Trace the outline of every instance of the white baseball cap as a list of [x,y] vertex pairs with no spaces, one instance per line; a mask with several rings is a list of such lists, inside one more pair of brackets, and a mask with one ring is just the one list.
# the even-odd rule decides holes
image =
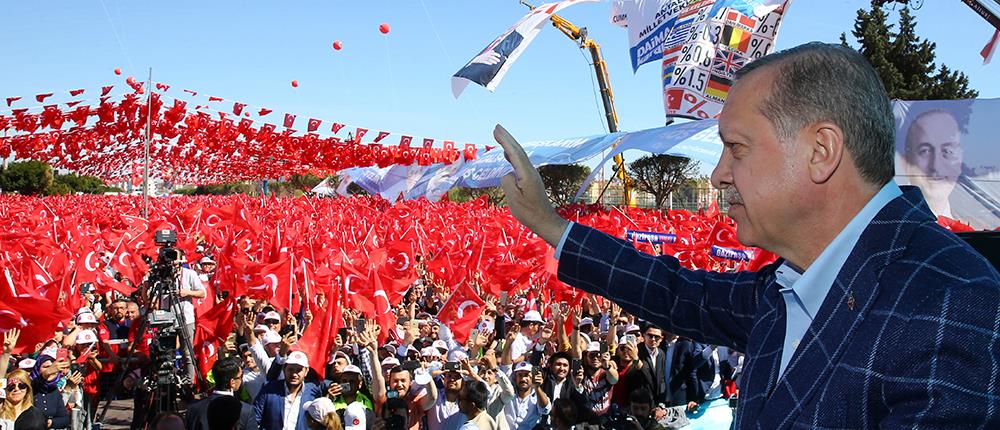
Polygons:
[[426,357],[438,357],[442,354],[441,353],[437,348],[433,347],[426,347],[422,349],[421,348],[420,354],[421,356]]
[[263,344],[267,345],[281,342],[282,340],[281,336],[276,332],[272,330],[268,330],[263,337]]
[[541,317],[541,315],[538,311],[534,310],[530,310],[524,314],[522,321],[523,323],[530,322],[535,322],[542,323],[544,322]]
[[444,351],[441,351],[442,353],[447,352],[449,348],[448,347],[447,343],[443,340],[438,339],[440,340],[436,340],[430,345],[433,347]]
[[527,371],[530,372],[533,368],[533,366],[527,361],[521,361],[514,367],[513,372],[523,371]]
[[593,325],[593,319],[589,317],[586,317],[582,318],[578,326]]
[[366,429],[366,415],[365,408],[360,402],[354,402],[347,406],[344,415],[344,430],[362,430]]
[[639,326],[634,324],[631,324],[627,326],[625,330],[626,333],[634,331],[638,332],[642,330],[640,328]]
[[267,320],[276,320],[280,322],[281,320],[281,316],[278,312],[274,311],[270,311],[265,314],[264,318],[265,322]]
[[286,361],[286,365],[299,365],[305,367],[309,367],[308,358],[304,352],[300,351],[294,351],[289,353],[288,357]]
[[360,375],[362,374],[360,369],[358,366],[354,365],[347,365],[341,372],[341,374],[352,373],[354,373]]
[[324,396],[311,401],[305,402],[303,406],[309,416],[314,420],[320,423],[324,422],[326,416],[330,413],[335,412],[335,408],[333,403],[329,398]]
[[23,369],[33,369],[36,363],[36,360],[30,358],[26,358],[18,362],[18,368]]
[[601,343],[597,341],[593,341],[588,344],[587,352],[600,352],[601,348]]
[[383,360],[382,359],[381,365],[383,369],[383,370],[391,368],[400,365],[400,361],[397,358],[393,357],[388,357]]
[[202,264],[216,264],[216,263],[212,258],[208,256],[205,256],[199,260],[199,263]]
[[97,324],[98,322],[96,317],[94,313],[90,312],[83,312],[78,314],[76,318],[76,324]]
[[254,332],[262,331],[265,332],[270,330],[270,328],[265,325],[261,324],[259,324],[254,328]]
[[98,337],[96,333],[92,330],[84,330],[77,334],[75,341],[76,344],[83,345],[88,344],[92,344],[98,341]]
[[449,362],[459,362],[464,359],[468,359],[468,354],[461,349],[454,349],[448,353],[447,358]]

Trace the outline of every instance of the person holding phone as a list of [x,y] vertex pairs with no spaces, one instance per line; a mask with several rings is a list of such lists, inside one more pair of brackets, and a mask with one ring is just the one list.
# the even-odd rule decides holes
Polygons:
[[516,397],[504,407],[504,413],[508,426],[512,430],[529,430],[535,427],[543,417],[551,412],[552,406],[548,396],[542,388],[543,378],[542,372],[536,367],[523,360],[513,368],[512,379],[515,385]]
[[70,418],[65,406],[61,393],[58,387],[65,371],[69,369],[68,352],[64,349],[57,348],[53,345],[44,349],[38,358],[30,375],[31,378],[34,406],[46,417],[46,429],[61,429],[68,428],[70,424]]

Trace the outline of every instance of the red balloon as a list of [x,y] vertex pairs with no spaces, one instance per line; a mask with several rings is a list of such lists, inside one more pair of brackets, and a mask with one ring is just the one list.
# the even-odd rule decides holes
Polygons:
[[135,83],[136,81],[134,77],[131,76],[127,78],[126,82],[130,85],[136,84]]
[[296,80],[292,80],[291,83],[292,87],[296,87],[296,89],[299,85],[299,82]]
[[122,73],[120,68],[116,68],[115,67],[114,72],[117,75],[121,75],[121,73]]
[[339,40],[337,40],[333,42],[333,48],[336,50],[341,50],[342,48],[342,42]]
[[379,27],[379,31],[384,34],[388,34],[390,31],[390,25],[386,23],[381,23]]

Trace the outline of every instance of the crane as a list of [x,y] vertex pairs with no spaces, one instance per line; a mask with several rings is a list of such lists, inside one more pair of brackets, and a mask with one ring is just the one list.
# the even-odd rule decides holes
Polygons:
[[[550,18],[553,26],[572,40],[576,41],[581,49],[587,49],[590,53],[602,100],[609,132],[614,133],[619,131],[618,124],[618,119],[614,105],[614,98],[610,86],[606,64],[601,53],[600,45],[589,36],[586,28],[577,26],[558,15],[553,14]],[[626,205],[633,206],[632,194],[633,182],[625,170],[624,158],[622,154],[618,154],[614,158],[615,163],[614,174],[623,184],[623,200]],[[524,0],[518,0],[521,4],[533,10],[533,5]]]

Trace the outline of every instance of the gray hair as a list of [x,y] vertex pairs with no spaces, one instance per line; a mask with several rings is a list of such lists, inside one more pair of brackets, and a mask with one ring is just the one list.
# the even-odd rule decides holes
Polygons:
[[774,75],[769,92],[763,96],[759,109],[775,128],[781,142],[792,142],[803,127],[819,121],[830,121],[843,129],[845,145],[862,177],[868,181],[880,186],[892,179],[894,172],[895,129],[890,100],[878,75],[871,65],[860,53],[844,45],[813,42],[765,56],[748,64],[736,73],[737,80],[759,69],[773,69]]

